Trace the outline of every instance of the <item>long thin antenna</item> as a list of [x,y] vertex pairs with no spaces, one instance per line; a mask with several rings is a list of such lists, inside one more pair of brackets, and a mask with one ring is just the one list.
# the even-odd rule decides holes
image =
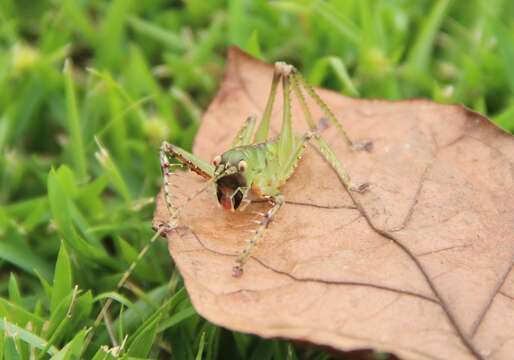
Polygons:
[[[115,291],[119,291],[123,287],[125,283],[131,275],[134,270],[139,262],[145,255],[148,251],[151,246],[162,234],[166,229],[162,227],[158,229],[158,230],[146,245],[145,245],[136,258],[125,272],[117,284]],[[88,346],[91,341],[95,331],[101,323],[103,317],[107,317],[106,314],[113,301],[112,298],[108,298],[104,303],[97,317],[84,342],[82,349],[83,352]]]

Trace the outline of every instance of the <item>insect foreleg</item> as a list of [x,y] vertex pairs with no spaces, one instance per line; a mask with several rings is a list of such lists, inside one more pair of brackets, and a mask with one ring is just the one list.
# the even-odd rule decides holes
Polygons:
[[233,277],[240,277],[243,273],[243,269],[244,265],[247,261],[251,253],[254,249],[256,247],[257,243],[262,237],[265,231],[273,220],[275,215],[285,202],[284,198],[282,194],[278,194],[270,198],[273,205],[264,215],[253,235],[247,242],[246,246],[239,255],[233,268],[232,273]]
[[172,166],[169,161],[168,157],[161,147],[160,158],[160,163],[163,176],[163,184],[164,198],[166,206],[170,215],[171,219],[176,219],[178,211],[172,203],[170,195],[170,191],[169,189],[170,185],[170,181],[169,181],[171,173],[170,169]]
[[[163,141],[160,150],[160,163],[163,174],[163,185],[165,202],[172,220],[176,220],[178,213],[178,209],[172,203],[170,195],[170,177],[171,173],[170,169],[178,164],[171,164],[169,159],[175,159],[192,171],[207,179],[212,179],[214,170],[212,166],[190,153],[178,147]],[[201,192],[197,192],[193,197],[196,195]]]
[[190,170],[198,174],[204,178],[209,179],[213,177],[214,171],[214,166],[204,161],[196,156],[185,150],[179,147],[169,143],[163,142],[160,149],[161,155],[161,162],[163,157],[163,156],[169,158],[167,159],[173,158],[175,159],[184,165]]

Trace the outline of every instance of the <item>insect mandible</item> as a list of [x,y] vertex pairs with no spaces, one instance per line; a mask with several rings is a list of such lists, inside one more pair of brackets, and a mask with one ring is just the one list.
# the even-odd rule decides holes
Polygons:
[[[270,91],[261,121],[256,130],[256,118],[250,115],[233,141],[230,149],[217,156],[209,163],[174,145],[163,142],[160,149],[160,161],[163,174],[164,199],[171,218],[176,221],[180,210],[173,205],[169,192],[171,168],[170,160],[174,159],[207,180],[206,186],[188,198],[188,202],[211,184],[215,184],[217,200],[225,210],[236,211],[243,211],[250,202],[249,193],[272,204],[268,211],[262,214],[257,228],[237,257],[231,273],[236,278],[242,275],[244,266],[252,252],[279,210],[286,201],[280,189],[293,174],[304,152],[306,144],[313,139],[319,151],[334,170],[345,187],[350,191],[365,192],[368,184],[354,184],[349,175],[330,146],[320,135],[320,131],[327,126],[327,120],[336,127],[343,141],[351,148],[357,150],[364,149],[369,150],[371,144],[353,144],[335,115],[316,92],[293,66],[282,62],[276,62]],[[270,118],[280,82],[283,89],[283,116],[280,134],[274,137],[269,137]],[[302,134],[294,134],[292,127],[291,96],[292,91],[298,100],[308,126],[309,130]],[[326,117],[319,124],[315,123],[305,100],[304,92],[316,102]]]

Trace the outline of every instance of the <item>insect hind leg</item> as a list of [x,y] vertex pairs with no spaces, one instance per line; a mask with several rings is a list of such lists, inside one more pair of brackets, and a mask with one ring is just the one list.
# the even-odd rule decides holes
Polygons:
[[[322,155],[336,172],[343,185],[350,191],[363,192],[367,190],[370,185],[366,183],[358,184],[353,183],[348,173],[328,143],[321,137],[320,132],[327,127],[329,122],[335,124],[345,143],[353,149],[355,149],[360,145],[352,142],[331,110],[323,101],[311,86],[307,84],[298,72],[294,72],[291,76],[291,84],[294,92],[301,106],[306,121],[312,134],[310,138],[314,139]],[[302,92],[301,85],[304,87],[309,95],[317,102],[327,116],[327,118],[323,118],[316,126]],[[362,146],[362,148],[368,151],[371,150],[371,143]]]
[[[291,74],[291,78],[295,92],[300,101],[303,101],[302,108],[304,112],[308,111],[301,89],[302,86],[308,95],[314,100],[323,112],[328,120],[334,125],[344,142],[353,150],[359,151],[364,150],[370,152],[373,146],[373,141],[355,142],[351,140],[341,124],[332,111],[310,84],[308,84],[299,72],[296,71]],[[306,119],[309,123],[311,130],[314,126],[311,116],[310,119]]]
[[317,144],[319,150],[322,155],[325,159],[331,166],[337,174],[339,178],[346,188],[351,191],[356,192],[362,193],[366,191],[369,187],[369,183],[354,183],[346,170],[328,143],[316,132],[313,137]]

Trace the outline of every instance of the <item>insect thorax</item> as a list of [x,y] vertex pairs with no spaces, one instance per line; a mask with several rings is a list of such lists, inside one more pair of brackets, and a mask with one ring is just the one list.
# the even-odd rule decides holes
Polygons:
[[288,178],[293,174],[300,157],[292,159],[292,163],[286,163],[279,158],[278,149],[278,143],[275,139],[268,142],[256,144],[241,146],[231,149],[222,154],[222,161],[235,165],[241,160],[245,160],[248,166],[244,174],[248,186],[250,186],[255,193],[261,196],[268,195],[275,195],[283,184],[284,185]]

